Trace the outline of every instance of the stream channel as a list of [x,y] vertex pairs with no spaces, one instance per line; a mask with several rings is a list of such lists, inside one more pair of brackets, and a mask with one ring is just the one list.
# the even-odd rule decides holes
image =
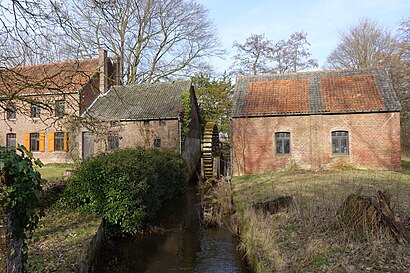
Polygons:
[[164,232],[140,235],[129,238],[114,238],[109,240],[100,252],[95,272],[117,272],[160,273],[165,272],[226,273],[245,273],[250,272],[247,268],[245,261],[237,250],[238,243],[228,230],[221,228],[215,228],[205,229],[200,226],[198,204],[200,199],[195,183],[189,186],[186,194],[171,200],[165,203],[153,225],[163,228]]

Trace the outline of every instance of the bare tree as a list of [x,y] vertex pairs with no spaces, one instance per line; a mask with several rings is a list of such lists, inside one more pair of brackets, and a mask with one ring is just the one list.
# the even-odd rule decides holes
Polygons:
[[262,73],[280,73],[295,72],[311,68],[319,67],[316,59],[310,58],[311,54],[308,50],[307,46],[310,46],[307,40],[307,34],[302,31],[293,33],[287,41],[281,40],[274,44],[271,40],[265,39],[264,35],[260,35],[252,34],[243,45],[235,42],[233,46],[237,49],[237,53],[234,57],[234,63],[231,67],[234,73],[242,75],[254,75]]
[[234,63],[231,67],[233,73],[243,75],[256,75],[262,73],[268,73],[273,69],[269,66],[272,56],[273,46],[272,41],[265,38],[264,34],[260,35],[256,34],[251,34],[251,36],[247,38],[244,44],[240,44],[235,41],[233,47],[237,49],[237,53],[234,57]]
[[223,51],[219,49],[219,41],[207,11],[204,7],[194,1],[174,0],[129,0],[107,1],[86,0],[78,1],[70,0],[65,3],[55,4],[53,6],[56,22],[70,39],[65,39],[65,45],[74,55],[90,56],[95,54],[98,48],[106,48],[110,52],[119,57],[126,83],[154,82],[179,76],[187,76],[205,67],[204,59],[208,57],[221,55]]
[[307,35],[304,31],[292,33],[290,37],[287,41],[282,40],[276,43],[273,52],[273,59],[275,63],[274,72],[279,73],[296,72],[310,68],[314,68],[318,67],[318,62],[316,59],[310,58],[311,54],[306,47],[311,45],[307,40]]
[[366,67],[382,65],[387,56],[392,56],[398,53],[398,43],[392,32],[381,26],[375,21],[366,18],[360,20],[359,24],[350,28],[348,32],[340,32],[339,36],[340,42],[336,48],[328,57],[327,60],[326,68],[336,69],[345,68],[364,68]]

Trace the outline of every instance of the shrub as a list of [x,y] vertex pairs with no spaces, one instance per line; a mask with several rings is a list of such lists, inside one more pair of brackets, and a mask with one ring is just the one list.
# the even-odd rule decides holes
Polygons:
[[155,215],[164,201],[184,192],[187,184],[187,170],[186,163],[177,152],[164,149],[151,149],[137,148],[118,150],[112,153],[100,154],[82,163],[69,181],[64,197],[65,203],[72,207],[80,208],[102,216],[111,228],[118,228],[126,232],[133,233]]

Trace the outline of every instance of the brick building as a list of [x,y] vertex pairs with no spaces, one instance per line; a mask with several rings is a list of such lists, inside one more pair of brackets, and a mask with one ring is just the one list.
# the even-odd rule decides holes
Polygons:
[[[98,152],[114,150],[120,148],[143,146],[148,147],[163,147],[181,151],[185,159],[192,164],[191,171],[198,164],[200,155],[200,124],[198,107],[194,91],[190,81],[175,81],[173,82],[138,84],[134,85],[114,86],[105,93],[101,93],[92,105],[87,110],[84,115],[91,120],[82,130],[82,156],[86,158]],[[184,111],[183,102],[184,98],[189,106]]]
[[77,140],[75,133],[77,129],[73,121],[83,113],[101,92],[105,92],[113,82],[114,67],[106,52],[102,50],[98,58],[42,64],[0,69],[0,96],[1,100],[0,141],[0,146],[15,146],[23,143],[27,149],[33,152],[34,156],[45,163],[58,162],[72,162],[74,158],[79,156],[76,152]]
[[232,128],[233,164],[234,174],[250,174],[266,172],[292,165],[296,165],[304,168],[319,169],[346,167],[399,170],[401,166],[400,135],[400,106],[386,70],[382,68],[352,70],[324,71],[239,77],[237,80],[232,117]]

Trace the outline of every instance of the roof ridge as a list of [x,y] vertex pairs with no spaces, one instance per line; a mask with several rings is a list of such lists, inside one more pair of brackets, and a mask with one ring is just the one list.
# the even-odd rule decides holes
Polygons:
[[291,72],[283,73],[269,73],[265,74],[249,75],[239,75],[238,74],[237,79],[242,78],[254,78],[263,77],[276,76],[297,75],[310,74],[331,73],[345,72],[352,71],[362,71],[374,69],[383,69],[386,67],[382,66],[369,66],[371,67],[363,68],[349,68],[335,69],[327,70],[325,69],[308,71]]
[[159,85],[163,85],[167,84],[170,85],[172,84],[181,82],[182,83],[187,83],[192,82],[190,79],[188,80],[178,80],[163,82],[148,82],[136,83],[121,85],[113,86],[116,87],[126,87],[143,86],[148,86]]
[[13,70],[14,69],[18,69],[22,68],[22,69],[26,68],[30,68],[38,66],[38,67],[43,66],[49,66],[62,64],[69,63],[82,62],[94,60],[98,62],[99,58],[88,58],[86,59],[79,59],[67,60],[63,61],[53,62],[38,64],[34,64],[18,66],[10,67],[5,67],[5,69]]

